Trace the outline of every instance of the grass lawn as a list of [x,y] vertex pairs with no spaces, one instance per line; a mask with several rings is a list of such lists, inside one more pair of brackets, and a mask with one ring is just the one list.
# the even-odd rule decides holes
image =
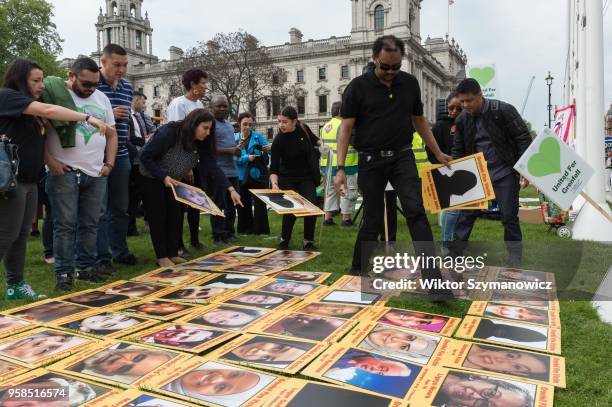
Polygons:
[[[567,390],[555,389],[555,406],[612,406],[612,357],[612,326],[602,322],[589,301],[561,301],[562,340],[562,354],[566,358]],[[349,268],[356,231],[355,227],[347,229],[336,226],[324,228],[322,241],[317,243],[322,254],[314,260],[297,267],[297,269],[334,273],[331,282],[344,274]],[[36,290],[51,296],[61,295],[53,291],[54,283],[53,267],[43,264],[41,238],[29,240],[26,279]],[[610,265],[610,247],[593,244],[586,244],[581,247],[582,253],[581,272],[585,275],[579,279],[579,285],[588,286],[591,291]],[[139,259],[138,265],[130,267],[120,266],[117,274],[112,276],[112,280],[127,279],[156,268],[153,252],[148,233],[138,237],[129,238],[129,246]],[[464,317],[469,305],[468,301],[456,301],[443,305],[430,303],[423,300],[413,299],[390,304],[396,306],[460,317]],[[472,240],[503,240],[503,230],[499,221],[478,220],[472,235]],[[530,249],[528,241],[542,241],[549,245],[561,245],[561,239],[555,235],[546,233],[546,227],[542,225],[522,225],[527,253]],[[207,218],[202,217],[201,228],[201,240],[207,247],[204,251],[192,251],[193,258],[215,251],[210,240],[210,225]],[[248,237],[241,236],[237,243],[246,245],[275,247],[277,240],[273,238]],[[302,222],[298,221],[295,230],[291,249],[301,249]],[[272,236],[277,236],[280,231],[280,216],[270,214]],[[408,240],[407,230],[400,216],[398,240]],[[97,285],[77,281],[73,291],[78,291],[94,287]],[[0,301],[0,309],[4,310],[23,304],[19,302]],[[436,238],[441,235],[434,215],[430,219]],[[537,269],[537,265],[525,264],[525,268]],[[320,221],[317,226],[317,240],[319,235]]]

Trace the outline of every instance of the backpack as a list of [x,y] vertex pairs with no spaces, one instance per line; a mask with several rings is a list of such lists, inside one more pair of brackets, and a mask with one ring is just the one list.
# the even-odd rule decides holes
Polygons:
[[3,194],[15,190],[17,186],[17,179],[19,163],[19,158],[17,153],[18,147],[10,142],[10,139],[4,135],[0,135],[0,193]]

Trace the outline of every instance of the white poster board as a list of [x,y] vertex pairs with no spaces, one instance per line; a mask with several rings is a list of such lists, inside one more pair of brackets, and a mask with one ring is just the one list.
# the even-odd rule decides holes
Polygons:
[[473,78],[480,84],[484,98],[492,98],[496,99],[499,98],[499,92],[496,68],[495,64],[490,65],[477,65],[467,67],[467,74],[469,78]]

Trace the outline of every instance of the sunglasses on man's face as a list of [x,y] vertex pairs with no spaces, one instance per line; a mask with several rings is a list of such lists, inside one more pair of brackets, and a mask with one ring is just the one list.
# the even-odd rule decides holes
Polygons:
[[84,81],[77,77],[77,81],[78,80],[82,87],[90,89],[92,88],[96,88],[98,86],[99,82],[88,81]]
[[384,71],[389,71],[391,70],[396,71],[401,69],[402,63],[393,64],[393,65],[382,63],[379,60],[379,68]]

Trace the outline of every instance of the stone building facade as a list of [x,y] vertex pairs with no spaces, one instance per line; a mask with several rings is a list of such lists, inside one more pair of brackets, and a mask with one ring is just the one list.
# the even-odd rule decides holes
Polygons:
[[[455,41],[448,38],[428,38],[422,42],[420,22],[421,0],[349,0],[352,11],[352,29],[350,35],[315,40],[305,39],[299,29],[291,28],[288,42],[267,48],[275,64],[286,70],[288,81],[297,90],[295,101],[302,120],[314,129],[318,128],[330,118],[331,105],[339,99],[350,80],[361,74],[364,67],[370,59],[372,42],[381,35],[392,34],[405,41],[407,53],[403,61],[402,69],[415,75],[420,82],[426,117],[433,123],[435,119],[436,99],[445,97],[458,80],[465,76],[466,55]],[[117,43],[128,50],[130,61],[128,77],[136,88],[148,96],[147,113],[163,118],[170,94],[169,75],[176,75],[172,66],[183,57],[183,51],[177,47],[170,47],[168,60],[161,60],[152,53],[152,26],[147,13],[142,13],[142,0],[106,0],[106,13],[101,8],[96,27],[98,48],[91,56],[99,58],[101,49],[110,42]],[[269,99],[259,104],[256,111],[258,128],[271,136],[276,130],[276,114],[279,109],[279,102],[271,95]]]

